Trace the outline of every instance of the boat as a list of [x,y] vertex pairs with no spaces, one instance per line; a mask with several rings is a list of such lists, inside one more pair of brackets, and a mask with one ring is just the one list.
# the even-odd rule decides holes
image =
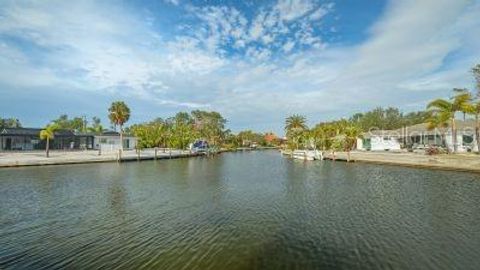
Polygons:
[[207,141],[205,140],[196,140],[194,143],[190,144],[189,149],[194,153],[207,153],[209,150],[209,146]]

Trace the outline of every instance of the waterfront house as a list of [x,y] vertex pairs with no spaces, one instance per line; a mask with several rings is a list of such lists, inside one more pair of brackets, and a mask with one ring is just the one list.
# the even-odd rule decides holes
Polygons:
[[[120,134],[115,131],[107,131],[99,135],[94,135],[94,149],[100,150],[105,152],[108,151],[118,151],[121,147],[120,138]],[[135,137],[127,134],[123,134],[123,149],[128,150],[137,148],[138,139]]]
[[[379,151],[399,150],[402,148],[407,149],[424,148],[432,146],[442,147],[450,151],[454,151],[453,139],[451,127],[441,128],[430,130],[427,123],[423,123],[411,126],[407,126],[396,130],[378,130],[367,132],[363,135],[363,139],[357,139],[357,149],[371,151]],[[478,151],[478,145],[476,144],[475,129],[475,121],[471,120],[463,121],[458,120],[456,123],[457,130],[456,134],[457,152],[463,152]]]
[[[46,141],[40,139],[39,134],[42,129],[38,128],[3,128],[0,132],[0,151],[17,151],[40,150],[46,149],[45,148]],[[71,150],[78,149],[93,149],[94,136],[89,134],[77,134],[69,130],[57,130],[54,134],[54,139],[50,141],[50,149],[67,149]]]
[[396,151],[401,150],[401,145],[399,141],[400,138],[396,132],[397,131],[385,130],[375,130],[364,134],[362,139],[357,139],[357,149],[361,150],[374,151]]

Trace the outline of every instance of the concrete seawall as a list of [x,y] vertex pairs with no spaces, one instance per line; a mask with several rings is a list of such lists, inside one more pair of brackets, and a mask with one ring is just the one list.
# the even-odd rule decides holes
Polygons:
[[157,150],[155,155],[155,149],[150,149],[146,150],[142,150],[139,154],[134,150],[127,150],[123,152],[120,158],[119,157],[118,152],[110,152],[99,155],[98,151],[88,150],[90,151],[51,151],[49,159],[46,157],[44,152],[37,151],[33,152],[0,152],[0,167],[42,166],[47,165],[77,164],[86,163],[113,162],[123,162],[144,160],[167,159],[194,157],[204,155],[197,153],[190,153],[189,151],[175,150],[169,151]]
[[[414,153],[404,153],[382,152],[351,152],[351,161],[375,163],[380,164],[400,165],[405,166],[437,169],[461,171],[478,172],[480,173],[480,155],[472,154],[455,154],[429,155]],[[335,159],[339,161],[347,161],[347,152],[339,152],[335,154]],[[326,159],[333,159],[333,155],[328,152],[325,156]]]

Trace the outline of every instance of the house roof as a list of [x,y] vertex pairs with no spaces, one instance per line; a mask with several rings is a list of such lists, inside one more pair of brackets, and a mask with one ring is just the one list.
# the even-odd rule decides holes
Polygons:
[[[120,135],[120,133],[115,131],[106,131],[100,134],[96,134],[93,136],[104,136],[115,137],[119,137]],[[127,137],[132,138],[136,136],[127,133],[123,133],[123,137]]]
[[[383,136],[398,137],[402,136],[406,133],[411,136],[414,135],[418,135],[422,134],[427,135],[434,135],[440,133],[447,133],[451,131],[451,127],[449,126],[442,128],[437,128],[432,130],[428,128],[428,123],[422,123],[394,130],[374,130],[364,133],[364,138],[369,138],[375,136]],[[475,126],[476,124],[474,120],[468,120],[464,121],[460,120],[456,120],[455,124],[458,131],[465,131],[469,130],[470,132],[475,130]]]
[[368,132],[365,132],[363,135],[364,138],[379,137],[398,137],[402,135],[401,131],[397,130],[372,130]]
[[[39,136],[40,133],[42,129],[40,128],[3,128],[0,132],[0,136]],[[55,136],[74,136],[76,135],[73,131],[69,130],[65,130],[63,129],[61,130],[56,130],[54,133]]]
[[115,131],[106,131],[104,132],[100,135],[111,136],[119,136],[120,134],[119,132]]
[[[0,130],[0,136],[39,136],[40,132],[41,132],[42,128],[4,128]],[[76,132],[69,130],[61,129],[55,131],[54,134],[55,136],[64,137],[71,136],[71,137],[75,136],[79,137],[96,136],[120,136],[119,132],[113,131],[108,131],[104,132],[100,135],[98,135],[91,133]],[[135,137],[129,134],[124,134],[124,137]]]

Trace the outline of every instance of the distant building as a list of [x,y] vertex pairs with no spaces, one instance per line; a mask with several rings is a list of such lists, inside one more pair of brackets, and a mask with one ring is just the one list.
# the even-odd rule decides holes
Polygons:
[[[101,149],[103,151],[114,151],[120,149],[120,135],[118,132],[110,131],[105,132],[100,135],[96,135],[91,133],[80,133],[69,130],[57,130],[54,134],[54,139],[50,140],[50,149],[75,150]],[[40,139],[41,128],[4,128],[0,130],[0,151],[19,151],[44,150],[46,147],[46,141]],[[135,149],[137,145],[137,138],[129,135],[123,135],[123,143],[124,149]]]
[[[363,138],[357,140],[357,149],[372,151],[393,150],[423,148],[433,146],[442,147],[450,151],[454,151],[453,137],[451,127],[441,128],[437,128],[432,130],[428,129],[428,125],[424,123],[393,130],[376,130],[363,134]],[[475,121],[471,120],[463,121],[456,120],[456,126],[457,132],[456,140],[458,152],[478,151],[478,145],[476,144],[475,129]]]

